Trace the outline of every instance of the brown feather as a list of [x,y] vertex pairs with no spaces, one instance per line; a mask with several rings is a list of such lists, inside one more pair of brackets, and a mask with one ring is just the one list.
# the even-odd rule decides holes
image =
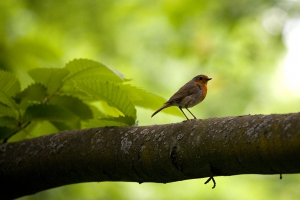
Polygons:
[[200,92],[201,88],[195,84],[190,84],[193,83],[193,80],[191,80],[179,89],[166,103],[167,105],[167,102],[170,106],[175,104],[176,106],[176,103],[180,103],[181,100],[186,97],[195,93],[196,93]]
[[207,91],[207,86],[206,88],[207,82],[212,79],[210,78],[209,78],[205,75],[198,75],[179,89],[163,106],[153,113],[151,117],[152,117],[162,110],[168,107],[173,106],[178,106],[187,119],[188,120],[189,120],[187,116],[185,114],[182,109],[183,108],[187,109],[187,110],[192,114],[195,120],[196,118],[188,109],[189,108],[194,106],[203,101],[206,95]]

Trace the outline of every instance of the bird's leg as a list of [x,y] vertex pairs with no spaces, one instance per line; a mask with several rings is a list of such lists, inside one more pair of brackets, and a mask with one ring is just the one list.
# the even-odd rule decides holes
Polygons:
[[189,121],[188,117],[186,115],[183,111],[181,107],[179,105],[179,108],[182,112],[186,118],[187,120],[188,121]]
[[195,119],[197,119],[193,114],[188,108],[186,108],[194,118]]
[[203,184],[206,184],[210,182],[212,180],[214,185],[213,185],[212,189],[214,189],[216,187],[216,183],[214,179],[213,175],[209,177],[209,179]]

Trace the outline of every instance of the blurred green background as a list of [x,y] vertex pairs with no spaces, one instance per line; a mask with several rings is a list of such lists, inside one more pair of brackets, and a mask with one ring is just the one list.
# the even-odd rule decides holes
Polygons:
[[[155,0],[149,1],[139,0],[105,0],[99,1],[91,0],[65,1],[9,0],[0,1],[0,68],[13,72],[20,78],[23,90],[30,82],[30,77],[25,73],[29,70],[38,67],[63,67],[65,63],[75,58],[87,58],[99,61],[120,71],[132,80],[133,84],[167,99],[185,83],[198,74],[205,74],[214,79],[208,83],[208,94],[205,101],[190,110],[199,118],[204,118],[241,115],[299,112],[300,108],[300,60],[296,52],[300,53],[299,28],[300,2],[296,0],[292,1],[274,0],[229,0],[225,1],[193,0]],[[67,186],[43,192],[21,199],[175,199],[300,199],[300,175],[283,175],[283,180],[279,180],[279,176],[244,175],[229,177],[216,177],[217,187],[212,191],[212,184],[204,185],[205,179],[193,180],[167,184],[109,183],[90,183]],[[153,118],[149,118],[154,111],[138,108],[139,125],[146,125],[181,122],[185,117],[168,115],[161,112]],[[43,126],[39,127],[43,133]]]

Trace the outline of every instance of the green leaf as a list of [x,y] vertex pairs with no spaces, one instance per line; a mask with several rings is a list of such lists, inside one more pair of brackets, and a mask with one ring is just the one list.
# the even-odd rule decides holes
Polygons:
[[[24,129],[21,129],[23,130],[19,132],[22,134],[19,134],[10,139],[10,141],[17,141],[26,138],[32,138],[50,134],[58,132],[57,128],[53,126],[53,125],[50,121],[46,120],[43,121],[33,120],[29,123],[23,124]],[[27,125],[25,128],[24,125]]]
[[31,101],[36,102],[34,101],[41,102],[45,99],[47,95],[46,91],[47,91],[46,87],[39,83],[35,83],[29,86],[25,89],[16,95],[16,98],[18,102],[25,101]]
[[11,117],[2,116],[1,118],[0,116],[0,139],[7,139],[21,130],[21,128],[22,127],[18,126],[18,123],[16,119]]
[[125,91],[121,89],[120,85],[108,82],[104,82],[97,80],[88,80],[84,81],[75,81],[75,86],[80,90],[91,96],[95,97],[96,99],[100,99],[105,100],[108,104],[108,105],[112,106],[116,108],[124,114],[124,116],[128,116],[133,118],[135,121],[136,117],[136,110],[132,102],[127,95]]
[[[96,105],[101,112],[104,113],[102,117],[106,117],[106,115],[110,115],[116,117],[121,115],[122,117],[123,113],[115,107],[110,106],[106,101],[102,100],[99,101],[98,100]],[[96,116],[95,114],[94,116]]]
[[[124,89],[132,101],[133,101],[134,105],[149,109],[156,110],[162,106],[167,100],[157,95],[153,94],[135,86],[133,86],[129,84],[124,84],[123,86],[122,84],[122,89]],[[174,115],[181,116],[182,116],[182,113],[178,110],[180,109],[164,109],[163,112]]]
[[83,121],[81,121],[82,128],[86,128],[99,127],[99,117],[103,117],[103,118],[107,116],[99,110],[99,108],[93,105],[90,105],[91,110],[93,114],[94,118],[89,120]]
[[85,120],[93,118],[93,114],[91,110],[87,104],[83,103],[84,102],[79,99],[71,96],[53,96],[49,101],[49,103],[61,106],[62,107],[63,107],[75,115],[79,118],[83,120]]
[[18,123],[15,118],[5,116],[1,116],[0,119],[0,127],[4,127],[15,128],[17,127]]
[[56,68],[38,68],[36,69],[31,70],[27,73],[33,78],[35,82],[43,84],[46,87],[49,94],[52,94],[63,85],[63,80],[69,73],[70,72],[66,69]]
[[1,102],[16,110],[18,109],[16,104],[14,100],[11,98],[14,96],[20,91],[20,84],[18,80],[15,76],[8,72],[0,70],[0,102]]
[[29,106],[26,110],[24,116],[24,121],[38,120],[42,121],[43,120],[48,120],[58,122],[65,122],[74,121],[78,120],[77,116],[76,116],[72,113],[66,109],[55,105],[36,104],[36,105]]
[[12,108],[5,105],[1,103],[0,104],[0,116],[5,116],[12,117],[16,119],[17,119],[17,112],[13,109]]
[[66,64],[65,68],[63,69],[67,69],[70,73],[66,79],[67,80],[98,80],[116,82],[123,82],[124,80],[124,75],[116,70],[100,63],[92,60],[84,59],[75,59]]

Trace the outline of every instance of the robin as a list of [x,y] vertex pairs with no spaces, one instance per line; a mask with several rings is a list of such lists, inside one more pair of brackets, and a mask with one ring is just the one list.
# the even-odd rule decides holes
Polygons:
[[194,118],[195,119],[197,119],[188,108],[192,107],[198,104],[203,101],[206,96],[207,92],[207,82],[212,79],[205,75],[198,75],[179,89],[163,106],[153,113],[151,117],[152,117],[162,110],[168,107],[173,106],[178,106],[188,121],[189,119],[183,111],[182,108],[183,108],[187,109]]

